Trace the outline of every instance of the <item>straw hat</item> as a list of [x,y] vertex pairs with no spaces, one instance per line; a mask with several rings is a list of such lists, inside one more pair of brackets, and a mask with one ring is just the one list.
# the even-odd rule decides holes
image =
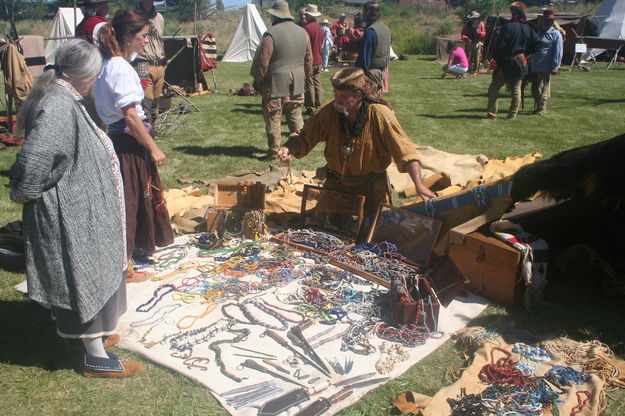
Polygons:
[[318,23],[321,25],[330,25],[331,23],[325,18],[320,22]]
[[346,16],[346,14],[345,13],[341,13],[339,16],[339,18],[345,18]]
[[268,13],[278,18],[288,18],[292,19],[293,18],[290,12],[288,3],[284,0],[276,0],[268,10],[267,9]]
[[307,4],[305,11],[306,11],[306,14],[312,17],[317,17],[322,15],[320,14],[322,13],[318,12],[318,6],[315,4]]
[[471,19],[480,18],[481,16],[479,12],[475,11],[471,11],[469,15],[466,16],[467,19]]

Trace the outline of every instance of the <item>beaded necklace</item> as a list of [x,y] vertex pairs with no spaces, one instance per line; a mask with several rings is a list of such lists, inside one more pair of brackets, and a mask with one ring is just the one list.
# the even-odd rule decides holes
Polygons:
[[243,378],[238,377],[228,371],[221,357],[221,349],[218,345],[225,344],[232,344],[240,342],[245,341],[250,333],[250,330],[245,328],[238,330],[232,329],[232,323],[230,323],[228,329],[229,332],[237,335],[232,340],[221,340],[213,342],[207,347],[215,353],[215,362],[218,366],[222,374],[231,379],[237,382],[241,382]]
[[[140,305],[136,308],[136,312],[147,312],[154,308],[163,298],[166,295],[176,290],[175,286],[172,284],[164,284],[166,285],[159,286],[153,293],[152,297],[146,302]],[[158,293],[162,291],[160,294],[160,297]]]
[[220,332],[227,330],[232,326],[228,323],[218,327],[217,324],[222,321],[220,320],[209,325],[198,329],[187,331],[170,339],[169,342],[171,351],[172,350],[183,352],[191,349],[196,345],[202,344]]
[[167,315],[182,306],[179,304],[172,304],[170,305],[164,305],[160,307],[149,317],[142,320],[131,322],[130,326],[134,328],[144,326],[151,325],[159,322]]

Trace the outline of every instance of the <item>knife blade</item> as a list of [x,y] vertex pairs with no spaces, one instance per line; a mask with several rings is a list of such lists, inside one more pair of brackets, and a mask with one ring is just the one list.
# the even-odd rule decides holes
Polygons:
[[286,410],[303,402],[309,400],[309,396],[306,389],[301,388],[289,392],[278,397],[272,399],[263,404],[259,409],[258,416],[275,416]]
[[288,343],[287,341],[274,331],[267,329],[263,334],[268,336],[282,346],[287,349],[291,352],[297,357],[306,363],[310,365],[328,377],[330,377],[330,373],[322,368],[316,363],[305,355],[300,352]]
[[370,378],[378,374],[377,372],[370,372],[372,373],[368,373],[342,380],[333,384],[336,386],[341,386],[356,382]]
[[310,345],[303,334],[301,329],[297,327],[293,327],[288,331],[287,336],[291,341],[302,349],[313,360],[321,367],[327,372],[330,373],[329,369],[322,359]]
[[371,385],[381,383],[389,380],[391,378],[389,377],[381,377],[379,378],[371,379],[353,383],[345,385],[344,388],[354,389],[359,388],[365,387]]
[[322,414],[326,412],[333,404],[338,402],[346,398],[351,395],[354,391],[344,388],[328,398],[320,398],[310,404],[298,412],[293,416],[317,416]]
[[300,387],[306,388],[306,386],[283,375],[277,372],[272,371],[264,367],[258,363],[250,359],[249,359],[240,364],[243,366],[261,372],[268,374],[274,377],[288,382],[296,385]]

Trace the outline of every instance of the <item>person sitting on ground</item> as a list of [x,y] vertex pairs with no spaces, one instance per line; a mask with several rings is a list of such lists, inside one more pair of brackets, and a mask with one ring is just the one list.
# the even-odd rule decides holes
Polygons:
[[139,53],[148,42],[149,21],[143,14],[135,10],[117,10],[111,23],[104,26],[99,32],[99,45],[104,58],[101,72],[94,88],[97,112],[106,124],[121,166],[126,204],[126,221],[127,255],[129,263],[128,282],[145,280],[150,276],[136,271],[132,265],[132,257],[135,250],[144,255],[152,255],[156,250],[156,246],[165,246],[173,243],[173,233],[158,169],[166,160],[166,156],[159,148],[150,133],[151,126],[144,121],[147,117],[141,105],[144,94],[138,75],[129,62],[135,54]]
[[298,159],[308,155],[318,143],[325,142],[324,154],[327,164],[327,177],[324,184],[324,188],[349,194],[365,196],[365,217],[374,215],[380,203],[387,203],[392,200],[386,170],[393,160],[400,171],[409,173],[418,194],[425,199],[435,197],[434,193],[424,185],[421,176],[421,164],[413,142],[408,138],[396,118],[393,111],[385,101],[374,96],[372,83],[361,68],[350,67],[339,70],[332,76],[331,81],[334,88],[334,100],[323,106],[319,112],[308,119],[301,131],[291,136],[284,146],[279,149],[277,158],[284,163],[290,163],[293,155]]
[[18,116],[18,130],[26,134],[26,140],[10,172],[11,201],[23,204],[23,229],[25,237],[28,295],[34,301],[51,306],[59,336],[67,340],[82,341],[85,351],[82,374],[88,377],[129,377],[142,370],[141,363],[124,359],[106,351],[101,336],[113,335],[120,317],[126,310],[124,197],[119,163],[109,137],[91,120],[81,102],[94,82],[100,69],[101,57],[96,47],[81,39],[72,39],[64,43],[57,51],[54,65],[48,65],[25,101]]
[[442,78],[444,78],[447,73],[454,75],[457,78],[465,78],[464,74],[468,72],[468,59],[464,49],[455,44],[456,43],[452,41],[448,41],[447,51],[449,55],[448,63],[443,66],[443,71]]

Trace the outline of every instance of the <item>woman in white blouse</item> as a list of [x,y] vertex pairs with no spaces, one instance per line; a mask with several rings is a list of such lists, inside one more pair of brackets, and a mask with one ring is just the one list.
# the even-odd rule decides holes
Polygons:
[[142,50],[148,41],[149,21],[139,12],[132,10],[118,10],[110,24],[106,24],[98,33],[98,42],[104,61],[94,89],[97,111],[106,125],[120,162],[126,202],[127,256],[129,260],[128,281],[140,281],[148,277],[135,272],[132,266],[132,255],[136,252],[148,255],[153,254],[157,246],[164,246],[173,243],[173,234],[163,194],[163,190],[157,168],[165,163],[167,157],[158,147],[150,133],[151,126],[144,121],[146,117],[141,105],[144,95],[142,86],[136,72],[129,63]]

